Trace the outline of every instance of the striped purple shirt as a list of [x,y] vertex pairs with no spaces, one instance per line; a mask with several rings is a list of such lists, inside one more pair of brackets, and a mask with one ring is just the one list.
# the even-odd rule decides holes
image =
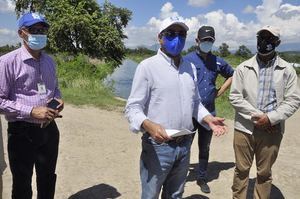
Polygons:
[[[43,51],[38,61],[34,59],[24,46],[0,57],[0,112],[4,114],[6,118],[9,122],[16,121],[24,121],[34,123],[41,123],[43,122],[32,118],[30,114],[33,107],[42,106],[46,106],[47,101],[52,98],[62,98],[58,86],[58,82],[56,76],[55,64],[51,57],[44,53]],[[38,93],[38,84],[44,84],[46,88],[46,93]]]

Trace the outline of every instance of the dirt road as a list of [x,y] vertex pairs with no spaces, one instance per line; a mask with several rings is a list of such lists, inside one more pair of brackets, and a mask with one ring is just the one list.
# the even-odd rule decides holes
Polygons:
[[[127,123],[121,111],[108,111],[102,110],[92,107],[78,107],[66,105],[62,119],[57,119],[61,135],[59,157],[57,167],[57,174],[56,199],[102,199],[113,198],[136,199],[140,198],[139,163],[139,157],[141,149],[140,144],[140,134],[137,135],[129,132]],[[232,145],[233,136],[232,121],[227,121],[229,128],[229,134],[220,138],[213,138],[211,149],[211,154],[209,166],[209,183],[212,193],[208,194],[202,194],[195,182],[195,173],[198,153],[196,141],[192,146],[190,171],[187,180],[184,197],[186,198],[205,199],[209,198],[214,199],[227,199],[231,198],[231,186],[233,174],[234,160]],[[281,198],[294,199],[300,197],[300,152],[299,148],[300,144],[300,111],[287,121],[286,130],[282,143],[278,159],[273,168],[273,179],[272,198]],[[11,175],[8,167],[4,173],[4,189],[3,198],[6,199],[10,198],[11,186]],[[2,118],[5,148],[7,139],[6,134],[6,121]],[[251,169],[251,173],[250,190],[253,186],[255,175],[255,169]],[[7,153],[5,149],[5,157],[7,162]]]

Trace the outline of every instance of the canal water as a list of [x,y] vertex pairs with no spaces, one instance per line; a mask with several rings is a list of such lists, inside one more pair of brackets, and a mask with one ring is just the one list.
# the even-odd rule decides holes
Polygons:
[[115,69],[115,71],[104,80],[104,83],[111,86],[113,89],[115,95],[122,98],[127,99],[129,96],[133,79],[134,74],[138,63],[135,62],[129,59],[125,59],[127,60],[124,60],[122,65]]

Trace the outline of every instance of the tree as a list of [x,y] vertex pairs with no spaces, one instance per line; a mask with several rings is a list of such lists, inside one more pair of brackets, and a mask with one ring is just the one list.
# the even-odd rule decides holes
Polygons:
[[250,50],[244,45],[243,45],[239,46],[239,47],[235,54],[236,56],[240,56],[244,58],[248,58],[252,56],[252,54]]
[[51,26],[48,33],[50,44],[49,49],[55,52],[62,51],[77,55],[76,54],[82,53],[91,57],[102,59],[109,61],[114,61],[118,64],[120,64],[125,55],[125,47],[123,41],[123,39],[127,38],[123,31],[131,18],[131,13],[128,9],[116,7],[107,1],[101,6],[94,0],[62,0],[58,1],[54,0],[16,0],[16,13],[18,15],[26,10],[35,11],[45,14],[46,17]]
[[231,54],[229,50],[228,51],[229,47],[226,43],[222,43],[222,44],[219,48],[220,56],[222,57],[226,57]]

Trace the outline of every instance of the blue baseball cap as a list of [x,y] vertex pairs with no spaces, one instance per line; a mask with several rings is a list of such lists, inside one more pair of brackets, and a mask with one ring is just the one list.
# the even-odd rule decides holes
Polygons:
[[23,15],[22,15],[18,22],[18,25],[19,29],[23,27],[28,27],[33,25],[37,23],[43,23],[48,27],[49,25],[44,17],[37,13],[27,13]]

